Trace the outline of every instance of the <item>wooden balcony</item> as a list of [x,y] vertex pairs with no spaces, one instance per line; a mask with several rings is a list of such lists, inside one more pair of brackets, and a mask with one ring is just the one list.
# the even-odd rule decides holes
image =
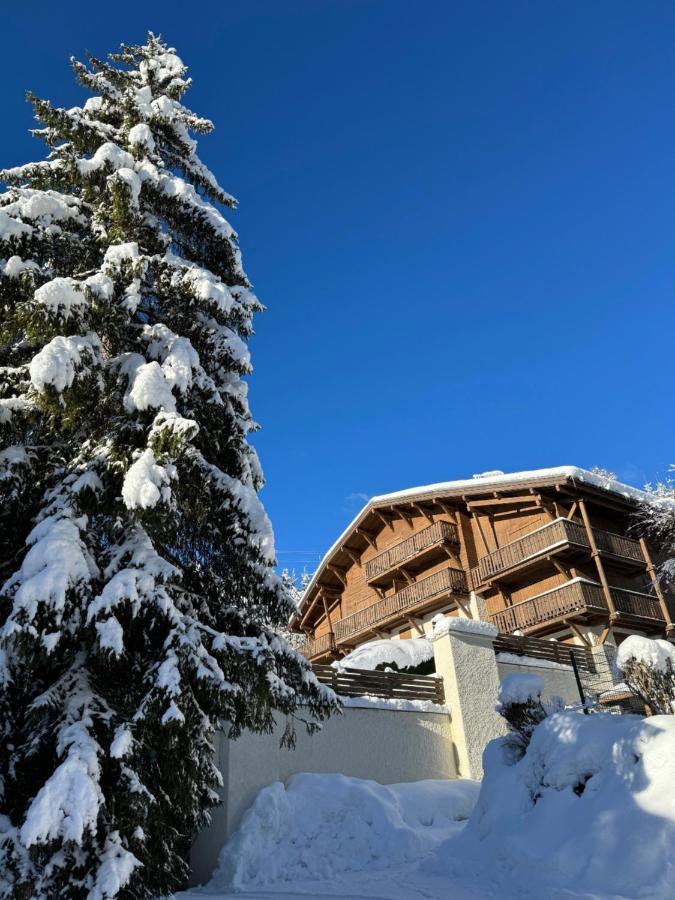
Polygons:
[[[542,527],[537,529],[481,558],[472,572],[474,586],[501,579],[524,568],[538,563],[547,556],[580,553],[589,553],[591,549],[586,531],[583,525],[564,518],[559,518]],[[610,559],[615,563],[630,568],[638,569],[646,566],[639,542],[621,535],[593,528],[593,537],[602,556]]]
[[337,645],[346,645],[355,644],[366,635],[376,633],[376,629],[390,626],[403,618],[403,614],[422,610],[426,607],[454,594],[467,594],[467,584],[465,572],[454,568],[446,568],[408,585],[402,589],[334,623],[334,637]]
[[443,546],[459,543],[457,526],[453,523],[441,520],[415,533],[369,560],[365,563],[365,578],[370,583],[385,582],[398,570],[408,567],[417,568],[422,564],[428,564],[435,555],[443,555]]
[[331,655],[335,653],[335,642],[332,634],[327,633],[318,637],[311,639],[307,639],[298,649],[306,658],[313,659],[323,656]]
[[[606,619],[608,611],[602,587],[596,583],[579,579],[572,581],[501,610],[490,617],[501,633],[510,633],[519,629],[525,634],[545,631],[567,619],[583,618],[587,620]],[[649,628],[665,628],[665,620],[657,598],[651,595],[610,586],[611,595],[619,617],[619,623],[631,624]]]

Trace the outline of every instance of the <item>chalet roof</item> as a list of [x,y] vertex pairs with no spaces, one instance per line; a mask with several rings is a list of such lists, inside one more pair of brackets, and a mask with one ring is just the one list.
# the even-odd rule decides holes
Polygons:
[[525,487],[546,487],[567,482],[574,487],[584,487],[613,494],[621,498],[630,506],[647,498],[645,491],[576,466],[561,466],[514,473],[495,471],[475,475],[471,478],[415,487],[372,497],[344,530],[323,557],[305,590],[301,609],[312,594],[326,566],[354,532],[373,510],[401,502],[414,501],[444,497],[448,498],[481,495],[498,490],[506,493],[510,490]]

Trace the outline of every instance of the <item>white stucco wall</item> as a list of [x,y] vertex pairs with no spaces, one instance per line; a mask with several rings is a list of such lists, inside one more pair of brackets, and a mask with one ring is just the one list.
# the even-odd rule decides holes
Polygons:
[[217,759],[224,783],[220,793],[224,803],[213,812],[213,823],[196,840],[192,854],[192,879],[194,884],[204,883],[211,876],[221,847],[238,826],[244,813],[262,788],[276,781],[286,781],[291,775],[302,772],[337,773],[373,780],[386,784],[427,779],[457,777],[449,713],[346,707],[342,716],[331,717],[317,734],[310,736],[298,724],[296,749],[291,750],[279,748],[281,728],[271,735],[244,734],[234,742],[220,735],[217,744]]

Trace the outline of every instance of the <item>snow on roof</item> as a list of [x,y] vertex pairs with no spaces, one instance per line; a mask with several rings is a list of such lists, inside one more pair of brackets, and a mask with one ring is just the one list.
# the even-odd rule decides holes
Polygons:
[[487,489],[514,487],[521,483],[562,480],[577,482],[612,492],[627,500],[642,502],[648,498],[647,492],[613,479],[576,466],[559,466],[513,473],[505,473],[500,470],[493,470],[483,473],[475,474],[472,478],[438,483],[410,488],[399,491],[372,497],[348,525],[322,558],[303,594],[303,600],[309,597],[324,567],[331,557],[344,543],[354,529],[370,510],[377,506],[408,500],[420,499],[428,495],[447,494],[479,493]]
[[469,479],[451,481],[411,488],[374,497],[369,501],[369,505],[376,505],[383,502],[415,498],[427,494],[448,492],[449,493],[474,492],[489,488],[539,480],[559,479],[576,481],[616,493],[626,498],[636,500],[644,500],[647,496],[644,491],[609,478],[575,466],[561,466],[513,473],[506,473],[496,470],[476,475]]

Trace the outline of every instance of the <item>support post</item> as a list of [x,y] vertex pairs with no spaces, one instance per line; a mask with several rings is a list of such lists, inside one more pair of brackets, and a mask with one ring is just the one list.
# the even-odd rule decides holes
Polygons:
[[598,573],[609,612],[610,625],[617,619],[617,613],[606,576],[603,563],[598,549],[590,522],[584,499],[579,499],[578,504],[582,517],[591,549],[591,554],[594,560]]
[[322,592],[321,596],[323,602],[324,610],[328,624],[329,630],[330,640],[331,646],[331,650],[333,650],[335,646],[335,640],[333,627],[329,609],[325,594]]
[[666,634],[670,635],[675,629],[671,618],[669,609],[662,591],[645,539],[640,537],[639,541],[641,549],[651,581],[666,623]]

